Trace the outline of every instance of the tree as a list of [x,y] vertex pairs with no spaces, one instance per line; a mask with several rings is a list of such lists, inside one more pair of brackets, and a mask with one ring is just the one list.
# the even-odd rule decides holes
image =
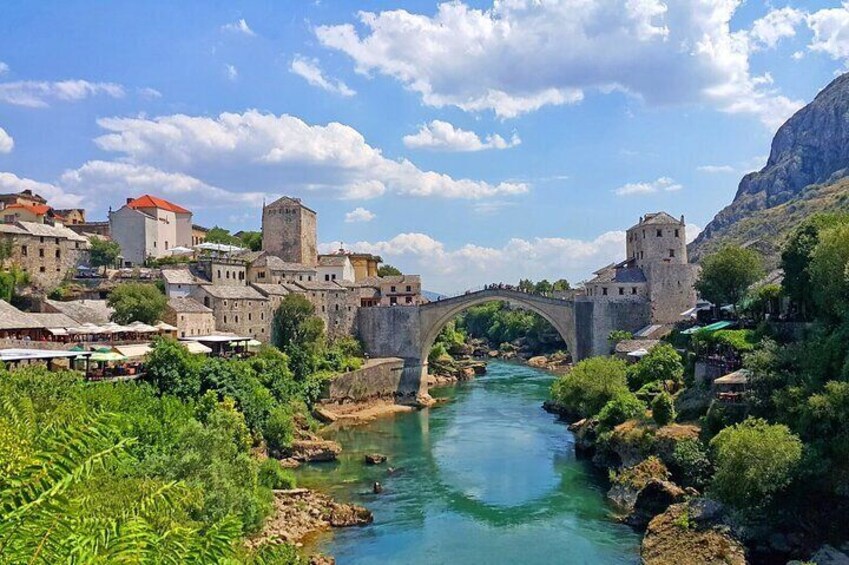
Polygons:
[[517,288],[521,291],[530,293],[535,291],[535,285],[533,281],[529,279],[521,279],[519,282]]
[[741,509],[754,509],[766,505],[774,495],[788,486],[802,458],[802,441],[785,426],[778,424],[769,424],[764,420],[750,418],[740,423],[722,430],[709,442],[713,451],[716,470],[711,486],[713,493],[726,503]]
[[541,294],[547,294],[553,290],[553,286],[548,280],[544,279],[534,284],[534,292]]
[[628,367],[627,374],[628,385],[631,390],[635,391],[652,382],[659,382],[665,384],[669,380],[679,385],[683,380],[684,369],[680,354],[669,344],[663,343],[656,346],[637,363]]
[[849,214],[842,214],[817,214],[805,220],[793,231],[783,248],[781,256],[781,266],[784,273],[782,284],[784,291],[792,303],[805,318],[813,314],[815,306],[809,268],[813,252],[819,242],[820,231],[849,222]]
[[676,415],[672,397],[665,391],[657,395],[652,402],[652,416],[655,422],[660,426],[664,426],[674,421]]
[[127,324],[135,321],[139,321],[148,324],[152,324],[159,321],[167,305],[167,298],[154,284],[134,283],[123,283],[114,288],[107,301],[108,305],[114,309],[112,320],[120,324]]
[[628,420],[640,417],[644,415],[646,407],[644,403],[631,393],[626,393],[618,396],[607,402],[598,414],[599,422],[601,426],[610,429]]
[[227,245],[242,246],[243,244],[242,240],[230,234],[229,230],[220,227],[216,225],[208,230],[204,242],[225,244]]
[[381,264],[378,269],[378,277],[395,276],[399,276],[403,273],[397,268],[389,264]]
[[832,320],[845,319],[849,313],[849,282],[847,268],[849,264],[849,224],[844,224],[822,231],[819,235],[819,241],[813,251],[808,269],[810,274],[813,299],[819,312]]
[[568,411],[573,413],[579,417],[587,417],[595,415],[610,401],[629,392],[626,383],[626,366],[624,361],[611,357],[592,357],[579,362],[572,369],[569,373],[558,378],[552,386],[552,397]]
[[262,249],[262,233],[258,231],[243,231],[240,237],[242,242],[242,246],[254,251],[258,251]]
[[200,367],[202,362],[200,358],[192,355],[179,342],[169,338],[156,338],[153,343],[153,349],[148,355],[145,365],[145,379],[151,383],[161,394],[171,394],[185,400],[197,398],[201,390]]
[[563,291],[570,290],[571,288],[569,281],[565,279],[559,279],[553,283],[553,291]]
[[90,246],[89,253],[91,266],[96,268],[114,266],[121,251],[120,245],[116,242],[99,238],[100,237],[92,237],[90,240]]
[[275,312],[272,322],[272,343],[282,351],[288,355],[290,366],[297,378],[302,380],[316,369],[318,353],[324,343],[324,322],[315,315],[315,308],[305,297],[299,294],[289,294],[283,300]]
[[702,262],[702,269],[695,286],[703,298],[719,306],[730,303],[735,309],[749,287],[761,278],[763,271],[762,261],[760,257],[755,251],[737,246],[729,245],[708,256]]

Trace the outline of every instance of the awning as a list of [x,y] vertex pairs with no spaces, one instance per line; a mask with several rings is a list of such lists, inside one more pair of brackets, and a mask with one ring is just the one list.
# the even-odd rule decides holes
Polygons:
[[628,357],[641,358],[645,356],[649,353],[646,349],[642,348],[628,353],[627,355]]
[[119,345],[114,347],[115,350],[129,359],[133,359],[142,358],[149,354],[152,350],[151,345],[147,343],[143,344]]
[[102,362],[112,362],[125,361],[127,358],[123,355],[114,351],[111,351],[107,353],[103,352],[99,352],[95,353],[91,356],[91,361]]
[[703,329],[702,327],[698,326],[694,326],[692,327],[687,329],[680,332],[683,335],[691,335]]
[[139,321],[135,321],[127,326],[127,331],[139,333],[152,333],[159,332],[159,329],[153,326],[143,323]]
[[709,325],[704,327],[699,330],[699,332],[712,332],[727,328],[734,325],[734,322],[728,321],[721,321]]
[[748,378],[748,371],[744,368],[739,370],[725,375],[714,380],[714,384],[726,385],[741,384],[747,384]]
[[64,328],[47,328],[47,331],[53,335],[68,335],[68,331]]
[[178,328],[165,322],[161,321],[157,323],[156,323],[154,327],[162,331],[176,331],[179,329]]
[[176,255],[189,254],[193,253],[192,249],[180,246],[169,249],[169,253],[172,255]]
[[212,349],[200,343],[191,341],[184,341],[186,342],[181,342],[190,354],[208,354],[212,352]]

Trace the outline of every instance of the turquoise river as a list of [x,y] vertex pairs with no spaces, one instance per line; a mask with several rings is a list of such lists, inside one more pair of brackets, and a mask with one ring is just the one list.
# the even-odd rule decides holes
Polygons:
[[[326,491],[341,500],[363,504],[374,513],[374,525],[337,530],[314,541],[315,549],[335,556],[338,564],[441,564],[446,563],[493,564],[609,564],[638,562],[639,536],[629,528],[615,522],[604,496],[604,485],[587,462],[576,460],[571,435],[564,424],[540,409],[553,377],[545,372],[514,364],[491,362],[487,374],[471,382],[433,391],[434,396],[448,396],[451,401],[432,409],[380,419],[369,424],[337,431],[330,437],[342,443],[345,451],[337,463],[311,465],[298,472],[301,485]],[[388,455],[388,463],[372,467],[363,465],[364,454],[374,452]],[[377,496],[370,492],[373,481],[381,481],[385,491]]]

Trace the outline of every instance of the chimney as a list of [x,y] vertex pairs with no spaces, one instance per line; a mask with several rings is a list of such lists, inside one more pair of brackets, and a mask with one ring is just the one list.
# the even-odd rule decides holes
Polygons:
[[134,199],[130,197],[126,198],[126,204],[130,204]]
[[680,218],[680,222],[683,226],[685,222],[684,218],[684,215],[682,214]]

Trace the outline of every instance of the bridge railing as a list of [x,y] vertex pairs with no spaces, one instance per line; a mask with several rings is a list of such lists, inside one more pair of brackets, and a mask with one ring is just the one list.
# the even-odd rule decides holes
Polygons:
[[431,302],[436,302],[453,299],[488,290],[497,291],[513,292],[541,298],[545,298],[551,300],[567,300],[563,297],[554,296],[550,294],[539,293],[531,291],[520,290],[518,287],[505,285],[492,284],[480,286],[464,290],[451,295],[442,295],[436,300]]

